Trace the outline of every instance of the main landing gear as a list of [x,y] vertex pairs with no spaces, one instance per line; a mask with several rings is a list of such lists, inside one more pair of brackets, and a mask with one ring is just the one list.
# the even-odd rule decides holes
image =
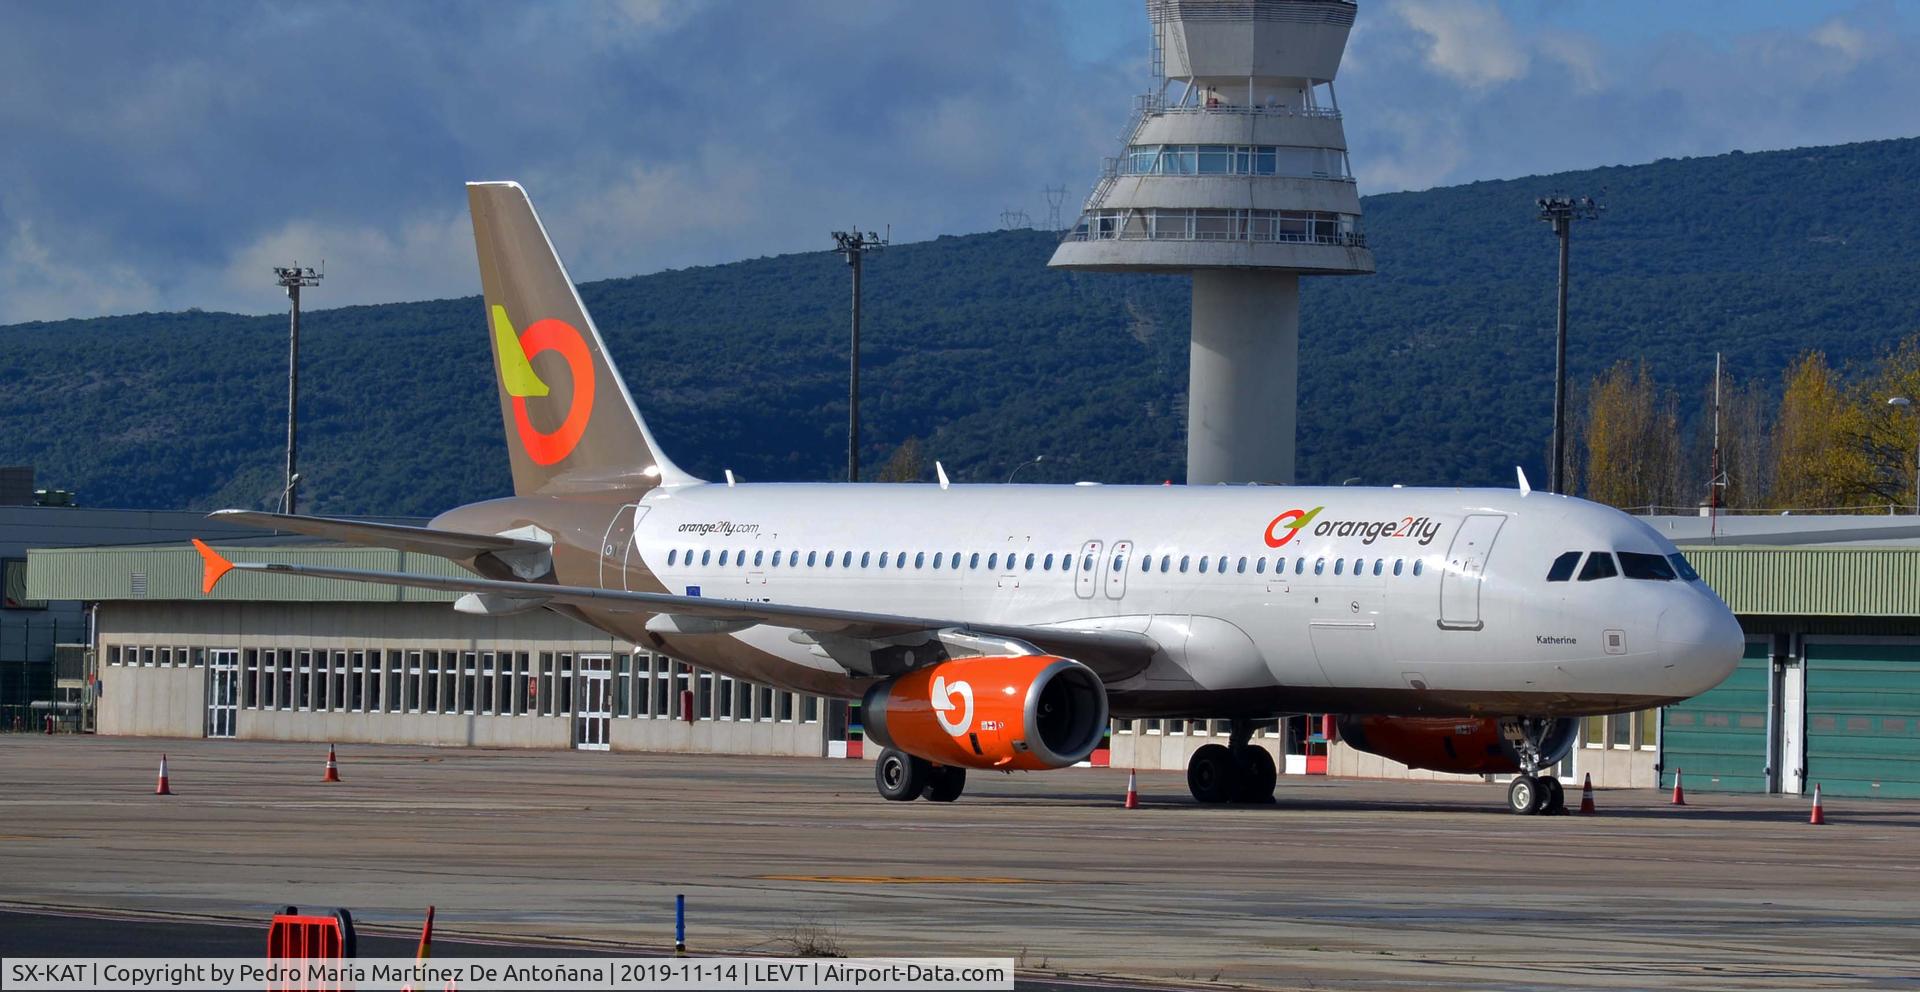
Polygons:
[[936,765],[926,760],[889,747],[883,751],[875,764],[874,777],[876,786],[881,796],[889,801],[911,801],[922,797],[935,802],[953,802],[964,792],[966,769],[958,766]]
[[1501,721],[1501,732],[1520,757],[1520,773],[1509,783],[1508,804],[1511,812],[1523,815],[1558,815],[1566,812],[1564,789],[1557,777],[1551,774],[1541,775],[1540,770],[1544,763],[1542,746],[1548,733],[1554,726],[1554,721],[1534,718],[1517,718]]
[[1231,722],[1230,745],[1208,744],[1198,749],[1189,761],[1187,776],[1191,793],[1198,802],[1208,804],[1232,802],[1250,804],[1273,803],[1278,771],[1271,753],[1264,748],[1249,743],[1255,724],[1250,720],[1236,719]]

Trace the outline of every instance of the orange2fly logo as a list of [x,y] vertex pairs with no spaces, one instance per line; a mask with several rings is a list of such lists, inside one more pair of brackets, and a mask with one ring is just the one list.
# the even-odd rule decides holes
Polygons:
[[[527,455],[538,465],[550,466],[568,457],[583,436],[593,409],[596,384],[591,352],[579,330],[564,321],[548,318],[536,322],[517,335],[504,306],[492,305],[491,312],[494,341],[501,383],[511,399],[515,427]],[[528,398],[547,397],[551,389],[534,371],[530,358],[543,352],[556,351],[567,364],[571,385],[571,399],[562,423],[551,432],[540,431],[532,424],[527,407]]]
[[[1267,526],[1264,536],[1266,544],[1273,549],[1287,545],[1325,506],[1317,506],[1309,510],[1293,509],[1278,515]],[[1284,534],[1276,535],[1276,530],[1284,530]]]

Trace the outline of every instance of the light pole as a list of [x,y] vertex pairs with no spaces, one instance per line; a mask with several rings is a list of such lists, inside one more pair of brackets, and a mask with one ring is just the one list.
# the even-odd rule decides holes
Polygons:
[[890,224],[887,239],[871,231],[863,233],[858,230],[831,232],[839,252],[846,258],[851,270],[851,335],[849,377],[848,482],[859,482],[859,375],[862,287],[862,262],[865,254],[884,249],[890,242]]
[[285,481],[281,501],[281,513],[291,515],[296,512],[297,492],[300,476],[296,469],[299,337],[301,289],[317,286],[325,273],[310,267],[301,267],[297,263],[290,267],[274,267],[277,284],[284,289],[291,302],[288,360],[288,413],[285,458]]
[[1537,199],[1538,219],[1550,223],[1558,239],[1558,272],[1555,382],[1550,491],[1564,495],[1566,376],[1570,242],[1572,222],[1577,219],[1596,219],[1604,208],[1590,197],[1571,197],[1558,194]]
[[[1916,514],[1920,514],[1920,440],[1916,440],[1915,472],[1915,486]],[[1894,396],[1887,401],[1890,406],[1912,409],[1913,405],[1911,400],[1904,396]]]
[[1043,455],[1036,455],[1031,461],[1023,462],[1010,472],[1005,484],[1011,484],[1017,473],[1025,468],[1043,461],[1045,456]]

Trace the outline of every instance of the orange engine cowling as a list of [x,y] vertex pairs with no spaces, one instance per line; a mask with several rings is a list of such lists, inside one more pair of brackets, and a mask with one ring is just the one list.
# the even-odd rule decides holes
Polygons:
[[1102,740],[1109,715],[1104,687],[1093,671],[1077,661],[1052,655],[959,658],[929,665],[874,685],[865,693],[862,718],[867,739],[940,764],[999,770],[1040,770],[1071,765],[1086,758]]
[[[1398,761],[1412,768],[1464,774],[1511,774],[1520,771],[1520,755],[1501,733],[1498,719],[1487,718],[1401,717],[1382,716],[1341,716],[1337,722],[1340,738],[1356,749]],[[1542,750],[1545,764],[1557,763],[1572,746],[1578,723],[1572,719],[1558,719],[1546,733]]]

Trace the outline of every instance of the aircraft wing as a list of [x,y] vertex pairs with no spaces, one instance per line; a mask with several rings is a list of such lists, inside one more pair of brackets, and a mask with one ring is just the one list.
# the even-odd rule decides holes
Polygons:
[[1155,639],[1137,632],[1040,625],[978,623],[950,618],[927,618],[819,607],[797,606],[473,577],[447,577],[302,564],[231,562],[196,538],[194,545],[205,561],[204,592],[211,593],[220,579],[231,571],[262,572],[468,593],[542,605],[559,604],[604,610],[654,614],[777,627],[832,637],[883,640],[947,630],[1022,640],[1043,651],[1079,660],[1107,682],[1122,680],[1144,670],[1159,647]]
[[550,551],[544,543],[494,535],[474,534],[403,525],[232,509],[224,509],[208,514],[212,519],[342,541],[347,543],[422,553],[455,560],[469,560],[485,553],[507,556],[543,556]]

